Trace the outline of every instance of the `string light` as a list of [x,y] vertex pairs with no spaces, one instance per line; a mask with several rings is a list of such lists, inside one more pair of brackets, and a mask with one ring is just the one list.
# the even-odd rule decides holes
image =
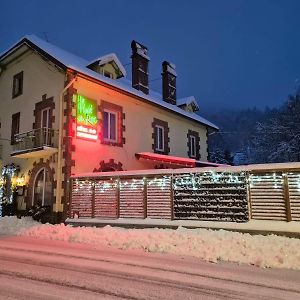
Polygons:
[[12,203],[14,198],[14,194],[16,191],[18,183],[17,176],[17,175],[19,171],[19,167],[12,163],[12,164],[4,166],[1,171],[0,184],[0,218],[3,214],[3,204],[7,203],[10,204]]

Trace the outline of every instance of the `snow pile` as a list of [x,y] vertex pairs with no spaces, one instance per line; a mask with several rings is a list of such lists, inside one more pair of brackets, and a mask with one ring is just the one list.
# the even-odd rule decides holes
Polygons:
[[58,225],[42,224],[24,229],[17,234],[32,237],[66,241],[71,242],[110,246],[121,249],[140,249],[147,252],[151,252],[168,253],[178,255],[187,255],[197,257],[206,261],[215,262],[219,260],[250,264],[261,267],[274,267],[283,268],[300,269],[300,240],[296,239],[271,235],[267,236],[257,235],[253,236],[248,234],[227,231],[223,230],[191,229],[178,228],[177,230],[165,229],[126,229],[107,226],[103,228],[89,227],[76,227],[66,226],[62,224]]
[[35,221],[30,217],[25,217],[21,219],[16,218],[18,217],[12,217],[7,216],[3,217],[0,217],[0,236],[3,235],[12,235],[17,233],[22,229],[24,229],[29,228],[33,226],[36,226],[41,223],[39,223]]
[[215,262],[219,260],[250,264],[262,267],[272,267],[296,269],[300,270],[300,239],[296,239],[272,235],[266,236],[241,233],[222,230],[192,229],[186,229],[181,227],[176,230],[166,229],[127,229],[107,226],[102,228],[90,227],[79,227],[65,226],[64,224],[54,225],[38,223],[29,218],[4,217],[0,219],[0,235],[10,235],[14,234],[38,238],[66,241],[69,242],[91,244],[97,246],[109,246],[121,249],[140,249],[147,252],[151,252],[168,253],[178,255],[187,255],[197,257],[206,261]]

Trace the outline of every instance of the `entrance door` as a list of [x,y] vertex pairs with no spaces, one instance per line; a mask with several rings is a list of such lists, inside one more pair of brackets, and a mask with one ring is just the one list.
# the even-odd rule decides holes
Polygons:
[[46,168],[42,168],[37,174],[34,183],[33,189],[33,194],[32,205],[38,204],[43,205],[51,205],[52,203],[52,183],[50,180],[49,172]]

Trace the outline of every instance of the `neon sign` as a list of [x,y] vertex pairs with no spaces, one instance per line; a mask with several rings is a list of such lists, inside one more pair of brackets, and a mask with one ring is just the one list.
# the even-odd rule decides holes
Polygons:
[[98,123],[97,114],[97,102],[93,100],[91,100],[81,95],[77,95],[77,115],[76,119],[77,121],[76,132],[76,136],[78,137],[95,140],[97,139],[97,127]]

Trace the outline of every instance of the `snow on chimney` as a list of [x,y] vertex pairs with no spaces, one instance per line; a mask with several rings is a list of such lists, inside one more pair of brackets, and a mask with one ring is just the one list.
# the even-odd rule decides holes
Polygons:
[[133,40],[131,43],[132,53],[132,87],[136,89],[141,91],[146,94],[149,94],[149,85],[148,66],[150,58],[148,56],[148,50],[146,47],[139,43]]
[[176,70],[175,72],[176,66],[175,65],[166,61],[165,60],[162,64],[162,82],[163,100],[167,102],[168,103],[176,105],[176,79],[177,75]]

